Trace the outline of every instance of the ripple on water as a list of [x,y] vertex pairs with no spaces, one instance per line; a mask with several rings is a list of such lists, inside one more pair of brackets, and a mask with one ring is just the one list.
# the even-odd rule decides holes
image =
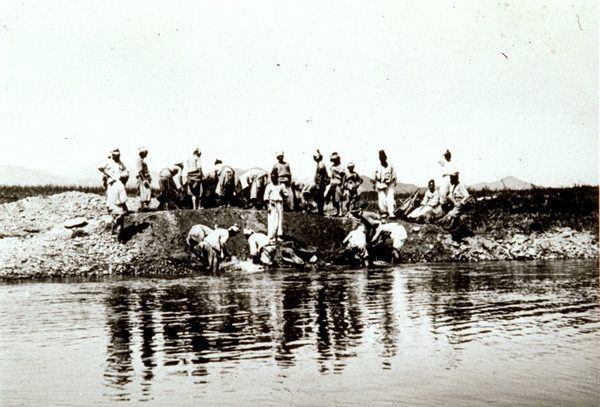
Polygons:
[[[41,393],[48,404],[81,405],[70,389],[74,387],[85,389],[85,404],[111,405],[118,401],[172,404],[277,405],[286,404],[401,405],[597,405],[600,374],[597,358],[600,336],[597,263],[591,262],[404,265],[388,269],[293,272],[279,271],[248,275],[201,276],[177,279],[108,279],[100,282],[42,283],[0,286],[0,363],[10,368],[0,371],[0,381],[8,392],[0,396],[0,404],[40,404]],[[27,383],[17,378],[30,377]]]

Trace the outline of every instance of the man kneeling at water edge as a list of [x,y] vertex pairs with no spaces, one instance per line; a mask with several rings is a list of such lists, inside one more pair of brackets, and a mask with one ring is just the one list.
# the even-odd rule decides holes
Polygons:
[[407,232],[403,226],[394,222],[380,224],[377,227],[369,245],[371,248],[383,243],[384,237],[389,236],[392,241],[392,258],[393,262],[399,262],[401,259],[400,251],[404,244],[407,237]]
[[236,235],[240,229],[235,225],[227,229],[220,228],[218,227],[214,230],[210,232],[198,246],[199,253],[195,253],[208,270],[215,273],[219,270],[220,263],[226,256],[226,244],[229,238],[230,237]]
[[204,241],[204,239],[214,230],[208,226],[202,224],[198,224],[191,227],[186,238],[186,243],[191,253],[195,254],[194,248]]
[[362,224],[355,229],[350,232],[346,237],[343,242],[344,245],[346,245],[345,252],[356,260],[363,263],[367,267],[369,263],[369,255],[367,249],[367,244],[366,227]]
[[243,233],[248,240],[250,256],[255,264],[261,264],[269,266],[273,264],[273,253],[275,249],[275,245],[270,243],[270,239],[266,234],[255,232],[251,229],[244,229]]

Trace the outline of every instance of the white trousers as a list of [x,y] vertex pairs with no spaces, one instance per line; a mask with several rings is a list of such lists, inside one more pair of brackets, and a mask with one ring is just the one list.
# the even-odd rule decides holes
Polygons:
[[283,206],[283,201],[269,201],[268,214],[267,220],[268,222],[268,235],[269,239],[274,239],[277,237],[282,236]]
[[394,188],[392,187],[387,187],[383,189],[378,189],[378,202],[380,214],[386,214],[386,213],[390,216],[394,216],[395,209],[395,205]]

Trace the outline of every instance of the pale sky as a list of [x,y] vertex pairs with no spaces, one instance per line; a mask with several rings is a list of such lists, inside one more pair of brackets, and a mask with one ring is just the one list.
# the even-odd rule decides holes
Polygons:
[[373,175],[379,149],[385,149],[402,182],[424,185],[439,174],[438,158],[449,148],[465,184],[497,180],[508,175],[542,186],[598,185],[599,168],[598,1],[585,1],[379,1],[113,1],[3,0],[0,4],[0,164],[18,165],[64,174],[93,163],[104,163],[108,151],[118,146],[126,163],[135,163],[138,146],[147,146],[149,168],[154,171],[187,158],[196,145],[202,149],[205,166],[217,157],[236,168],[262,167],[269,170],[275,161],[275,150],[283,150],[295,176],[309,179],[314,171],[313,152],[318,147],[327,159],[334,150],[341,155],[343,164],[353,160],[359,173]]

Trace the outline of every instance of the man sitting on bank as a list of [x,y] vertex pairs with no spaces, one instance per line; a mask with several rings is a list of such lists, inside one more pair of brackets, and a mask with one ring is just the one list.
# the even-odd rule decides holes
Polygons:
[[435,182],[433,179],[428,182],[428,188],[419,207],[418,207],[408,214],[407,218],[419,222],[431,222],[432,219],[437,218],[443,215],[443,212],[441,207],[439,191],[435,187]]
[[470,201],[471,197],[465,185],[460,182],[459,177],[459,173],[455,172],[450,177],[450,192],[448,196],[448,200],[452,207],[440,221],[441,226],[447,229],[452,229],[458,226],[461,217],[465,209],[465,205]]

